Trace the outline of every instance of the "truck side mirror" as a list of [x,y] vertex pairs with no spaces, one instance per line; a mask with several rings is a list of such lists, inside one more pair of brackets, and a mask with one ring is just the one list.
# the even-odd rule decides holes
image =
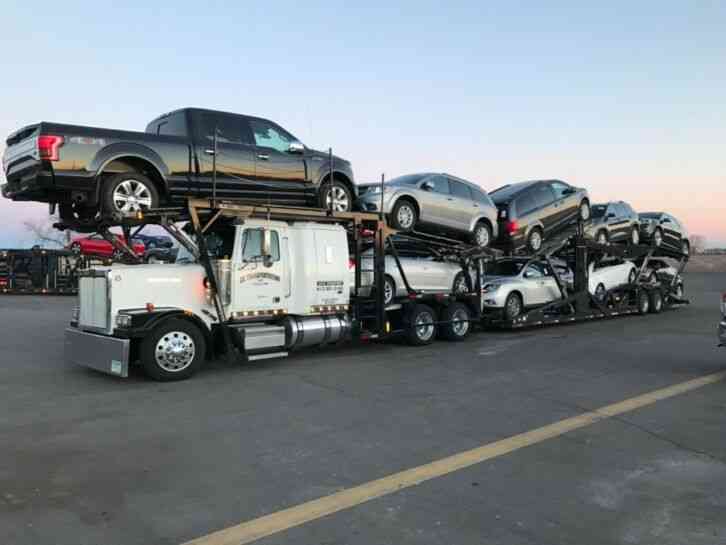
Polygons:
[[262,253],[263,263],[265,267],[271,267],[273,262],[271,252],[271,231],[268,229],[262,229],[263,236],[262,243]]

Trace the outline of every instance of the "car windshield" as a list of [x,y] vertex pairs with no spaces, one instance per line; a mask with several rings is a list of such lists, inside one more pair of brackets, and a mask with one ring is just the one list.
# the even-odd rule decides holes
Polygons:
[[531,182],[520,182],[518,183],[505,185],[493,191],[489,192],[489,195],[495,203],[500,203],[508,200],[515,194],[527,186],[531,184]]
[[491,267],[487,267],[487,275],[498,276],[515,276],[520,273],[526,261],[518,260],[502,260],[494,263]]
[[405,175],[394,178],[388,181],[387,183],[392,184],[399,184],[410,185],[416,185],[430,174],[412,174],[410,175]]
[[596,205],[592,205],[591,209],[591,213],[592,217],[596,218],[604,216],[607,209],[607,205],[603,205],[597,204]]
[[647,213],[643,213],[639,214],[639,216],[644,218],[651,219],[660,219],[662,215],[661,213],[645,212]]

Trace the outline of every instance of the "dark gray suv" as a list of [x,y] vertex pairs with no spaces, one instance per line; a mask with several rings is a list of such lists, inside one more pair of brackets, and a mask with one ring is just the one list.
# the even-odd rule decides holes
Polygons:
[[592,204],[591,209],[591,222],[585,230],[585,236],[601,244],[624,242],[635,245],[640,242],[640,223],[639,216],[628,203],[621,201],[598,204]]

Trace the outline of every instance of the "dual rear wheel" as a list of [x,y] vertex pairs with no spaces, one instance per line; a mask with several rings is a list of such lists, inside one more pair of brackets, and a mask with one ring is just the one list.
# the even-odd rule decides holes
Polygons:
[[450,341],[461,341],[467,336],[471,328],[471,314],[468,307],[462,303],[454,302],[442,308],[438,321],[436,313],[430,306],[423,304],[416,304],[408,312],[404,324],[408,343],[415,346],[421,346],[430,344],[438,336]]

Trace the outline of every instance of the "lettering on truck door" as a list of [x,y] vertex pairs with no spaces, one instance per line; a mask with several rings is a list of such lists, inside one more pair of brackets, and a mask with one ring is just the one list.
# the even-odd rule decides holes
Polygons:
[[238,227],[243,232],[236,239],[239,245],[235,249],[234,269],[232,273],[232,304],[235,312],[256,311],[267,311],[285,309],[286,304],[287,278],[282,258],[280,229],[269,229],[269,255],[263,255],[265,229],[252,227],[248,228]]

